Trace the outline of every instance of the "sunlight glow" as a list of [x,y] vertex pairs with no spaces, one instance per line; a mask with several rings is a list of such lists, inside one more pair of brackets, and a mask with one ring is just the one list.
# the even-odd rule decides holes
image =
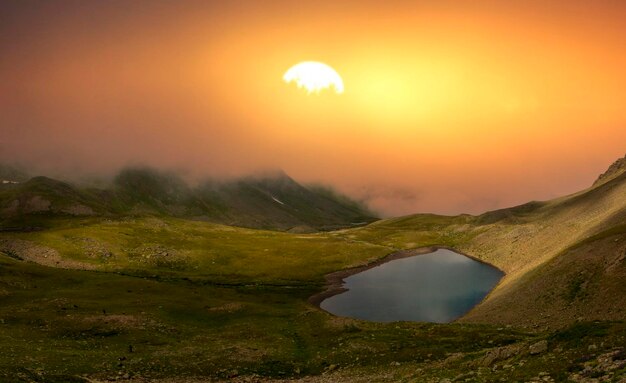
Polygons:
[[283,80],[287,83],[295,82],[299,88],[304,88],[309,93],[319,93],[321,90],[333,87],[336,93],[341,94],[344,90],[343,82],[339,74],[331,67],[321,62],[306,61],[297,64],[290,68],[283,76]]

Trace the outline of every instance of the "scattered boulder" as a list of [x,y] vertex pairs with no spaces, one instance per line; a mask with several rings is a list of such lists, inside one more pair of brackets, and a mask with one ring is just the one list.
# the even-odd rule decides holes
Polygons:
[[548,344],[547,340],[542,340],[532,344],[529,348],[529,353],[532,355],[537,355],[546,352],[548,349]]
[[519,354],[521,350],[521,346],[517,345],[508,345],[510,346],[498,347],[493,349],[489,351],[481,358],[476,361],[474,365],[485,367],[491,366],[497,362],[503,360],[508,359]]
[[453,363],[461,360],[466,355],[463,353],[451,353],[444,361],[444,363]]
[[338,369],[339,367],[338,365],[334,364],[330,364],[326,369],[327,372],[330,372]]
[[626,354],[622,347],[603,354],[602,354],[595,358],[592,358],[578,364],[576,370],[568,377],[569,381],[582,383],[591,381],[589,377],[598,377],[600,381],[613,381],[621,383],[626,382],[626,376],[621,375],[619,372],[626,368]]

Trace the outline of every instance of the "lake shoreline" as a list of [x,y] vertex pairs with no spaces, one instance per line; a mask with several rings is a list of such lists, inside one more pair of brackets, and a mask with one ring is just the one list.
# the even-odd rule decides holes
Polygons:
[[[437,245],[397,251],[364,265],[349,268],[330,273],[325,275],[326,285],[324,290],[308,298],[308,303],[332,315],[337,316],[321,308],[321,303],[325,300],[331,297],[342,293],[348,291],[344,286],[344,279],[351,276],[376,267],[391,261],[432,253],[440,249],[448,250],[469,258],[473,260],[491,267],[501,272],[503,275],[501,279],[495,287],[500,284],[501,280],[506,276],[505,272],[499,268],[474,256],[463,253],[451,247]],[[485,298],[492,292],[490,291]]]

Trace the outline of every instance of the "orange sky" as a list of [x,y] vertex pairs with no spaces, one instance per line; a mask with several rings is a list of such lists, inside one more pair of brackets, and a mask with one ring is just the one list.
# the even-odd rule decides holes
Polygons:
[[[43,170],[79,174],[113,170],[131,163],[186,169],[195,176],[241,174],[268,168],[282,168],[299,181],[331,184],[350,195],[368,199],[372,206],[388,216],[416,212],[473,213],[573,192],[589,185],[612,161],[626,153],[626,5],[620,1],[506,1],[410,1],[229,1],[217,6],[205,1],[56,1],[44,2],[25,0],[0,4],[0,160],[33,163]],[[282,74],[293,64],[306,60],[324,61],[342,75],[346,93],[311,95],[281,82]]]

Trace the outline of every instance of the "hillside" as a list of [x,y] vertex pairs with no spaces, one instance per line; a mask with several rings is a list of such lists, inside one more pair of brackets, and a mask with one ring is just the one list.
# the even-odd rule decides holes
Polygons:
[[365,207],[349,199],[324,190],[304,187],[282,172],[262,177],[250,177],[227,181],[207,181],[196,187],[189,186],[175,174],[142,168],[124,170],[117,175],[111,188],[107,189],[86,188],[44,177],[36,177],[21,183],[8,183],[0,185],[0,227],[15,229],[46,226],[46,219],[57,217],[106,217],[113,218],[141,216],[159,216],[192,219],[244,227],[297,232],[310,232],[362,225],[376,219]]
[[443,245],[452,247],[490,263],[506,272],[506,276],[487,299],[460,320],[464,322],[485,322],[522,325],[532,327],[557,327],[567,325],[581,319],[626,319],[621,299],[626,285],[616,281],[623,281],[624,251],[626,244],[626,175],[621,168],[624,159],[620,159],[596,182],[586,190],[550,201],[536,202],[490,212],[477,216],[466,215],[454,217],[419,215],[383,220],[362,228],[341,232],[341,236],[402,249],[426,245]]
[[111,209],[107,201],[111,198],[106,191],[96,190],[80,190],[67,183],[39,175],[24,182],[0,185],[0,227],[10,227],[14,224],[18,229],[24,222],[36,222],[40,219],[56,215],[69,216],[89,216],[110,213]]
[[600,175],[596,181],[594,182],[593,186],[606,182],[626,172],[626,156],[619,159],[612,164],[607,170],[607,171]]
[[262,228],[277,228],[306,233],[312,229],[331,230],[346,227],[362,225],[373,221],[373,214],[369,212],[361,205],[344,197],[334,194],[331,190],[302,186],[284,173],[280,172],[266,177],[249,177],[228,182],[206,182],[197,188],[197,196],[208,206],[218,206],[223,209],[217,214],[221,217],[221,223],[238,226]]
[[[535,326],[557,326],[583,319],[626,319],[625,305],[621,298],[625,294],[626,246],[626,174],[623,173],[603,183],[597,183],[585,192],[550,202],[527,217],[525,222],[498,222],[474,239],[474,243],[467,246],[467,250],[503,267],[508,273],[507,277],[485,302],[470,313],[464,320],[484,322],[488,317],[491,322],[522,323]],[[490,250],[485,247],[485,241],[494,245]]]
[[[329,232],[325,237],[347,244],[345,255],[353,248],[357,253],[361,244],[373,245],[378,255],[351,256],[339,263],[318,260],[324,264],[316,269],[330,271],[366,263],[396,250],[438,245],[451,247],[495,265],[507,274],[494,291],[460,321],[503,323],[537,327],[562,327],[581,319],[626,319],[625,313],[616,300],[624,292],[619,282],[623,276],[626,212],[626,173],[622,171],[620,159],[589,189],[550,201],[533,202],[476,216],[464,215],[457,216],[417,215],[381,220],[362,227]],[[136,263],[136,254],[169,254],[168,262],[175,262],[176,254],[185,259],[202,259],[202,249],[211,248],[232,260],[231,254],[248,261],[253,269],[270,263],[270,254],[286,252],[284,246],[270,239],[261,244],[254,240],[244,245],[253,232],[243,232],[235,244],[229,244],[233,236],[223,236],[209,226],[193,226],[187,219],[221,222],[231,225],[298,231],[329,228],[358,222],[360,209],[350,202],[334,199],[325,192],[304,188],[284,174],[261,178],[249,178],[221,183],[207,182],[192,189],[175,176],[144,170],[123,171],[116,180],[116,188],[107,191],[79,190],[67,184],[41,177],[35,178],[23,184],[6,186],[3,190],[5,200],[20,201],[17,210],[14,203],[4,208],[17,216],[11,221],[17,224],[26,217],[38,217],[42,210],[60,213],[56,219],[47,223],[55,226],[54,230],[20,234],[21,238],[52,248],[63,258],[110,269],[146,268],[146,264]],[[327,254],[328,246],[319,244],[309,247],[299,239],[287,253],[296,254],[299,247],[307,254]],[[197,241],[186,233],[202,230],[206,242]],[[91,255],[94,249],[113,256],[100,259]],[[294,261],[291,274],[305,265]],[[228,260],[228,267],[218,273],[228,273],[233,264]],[[154,229],[161,234],[155,238],[151,233]],[[291,242],[291,237],[284,237],[284,244]],[[129,241],[129,234],[139,242]],[[81,241],[67,241],[76,237]],[[241,275],[241,269],[232,271]]]
[[[33,222],[36,217],[42,226],[25,231],[17,227],[0,233],[0,341],[6,351],[0,354],[0,380],[10,382],[30,381],[69,382],[124,380],[140,382],[267,381],[337,382],[568,381],[619,381],[626,377],[626,293],[626,173],[617,171],[582,192],[548,201],[539,201],[478,215],[443,216],[423,214],[376,221],[366,226],[306,234],[241,228],[206,221],[215,217],[264,224],[298,219],[320,224],[316,214],[347,214],[355,207],[340,198],[341,210],[323,198],[335,199],[327,191],[301,187],[284,175],[220,183],[208,182],[193,188],[167,174],[142,170],[122,174],[110,190],[85,189],[42,177],[2,187],[2,201],[18,199],[12,222]],[[325,276],[338,270],[370,264],[397,250],[444,245],[489,262],[507,273],[495,290],[468,314],[452,324],[378,323],[335,317],[307,303],[308,298],[325,289]],[[301,206],[311,197],[319,210]],[[294,210],[269,209],[290,204]]]

